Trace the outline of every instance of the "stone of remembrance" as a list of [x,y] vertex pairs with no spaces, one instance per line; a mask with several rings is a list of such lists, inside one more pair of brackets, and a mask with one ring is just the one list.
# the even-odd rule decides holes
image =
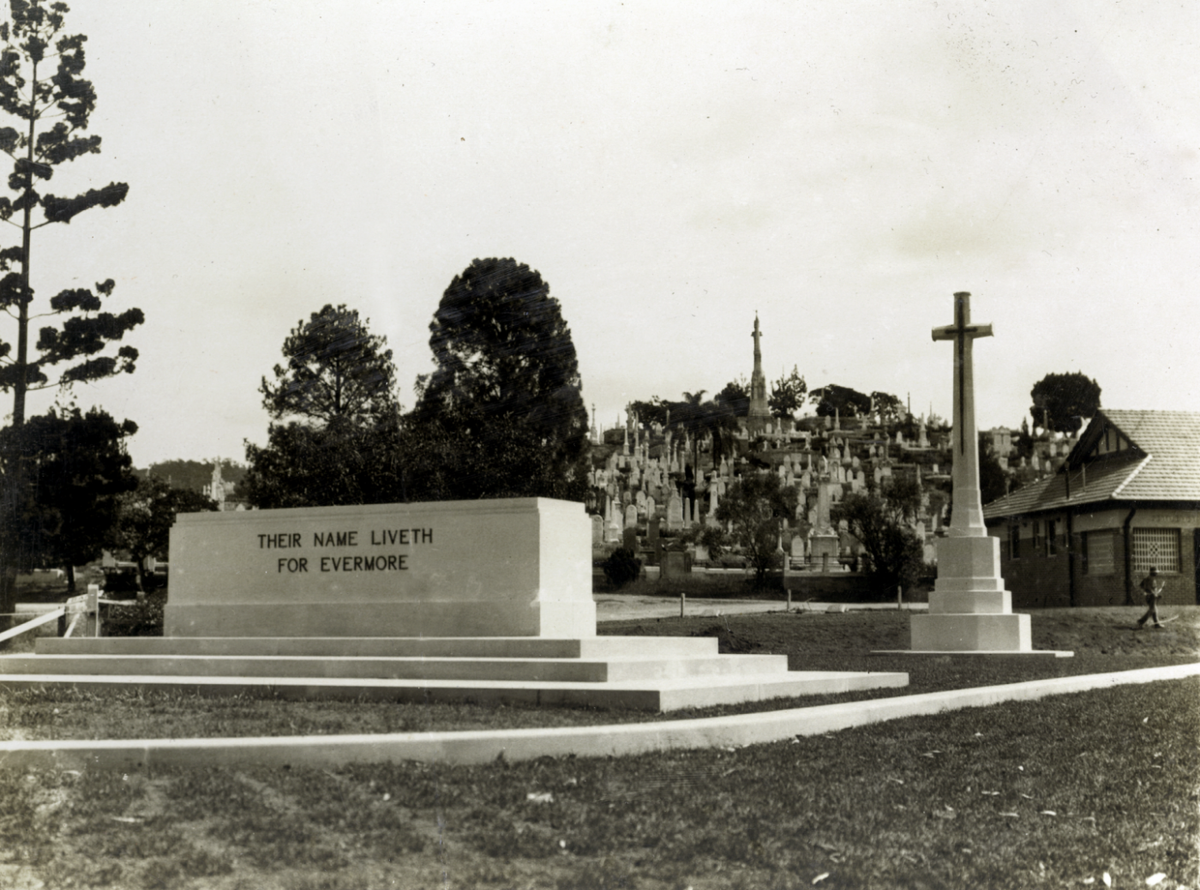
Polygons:
[[907,673],[790,672],[784,655],[719,655],[716,637],[598,636],[592,588],[592,525],[581,504],[545,499],[502,500],[193,514],[180,515],[171,535],[169,592],[163,637],[38,639],[36,654],[0,658],[0,678],[6,686],[36,686],[51,682],[165,688],[231,693],[266,689],[278,696],[406,701],[463,700],[568,704],[662,710],[907,684]]

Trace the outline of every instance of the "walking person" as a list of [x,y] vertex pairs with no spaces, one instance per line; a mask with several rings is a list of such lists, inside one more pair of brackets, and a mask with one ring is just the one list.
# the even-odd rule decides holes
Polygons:
[[1140,587],[1144,594],[1147,605],[1147,611],[1137,622],[1138,629],[1142,628],[1147,619],[1152,619],[1154,628],[1161,628],[1157,608],[1157,601],[1165,585],[1157,579],[1157,567],[1150,567],[1148,575],[1140,582]]

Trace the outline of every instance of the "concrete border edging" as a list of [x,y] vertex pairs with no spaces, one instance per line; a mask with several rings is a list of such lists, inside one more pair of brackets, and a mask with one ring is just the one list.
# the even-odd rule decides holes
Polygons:
[[1141,683],[1200,676],[1200,663],[1095,674],[752,714],[647,723],[538,729],[488,730],[390,734],[194,739],[0,741],[0,767],[22,769],[100,768],[126,770],[168,766],[212,767],[232,765],[334,767],[345,764],[412,760],[465,765],[486,763],[501,758],[514,762],[548,756],[619,756],[667,750],[741,746],[829,732],[901,718]]

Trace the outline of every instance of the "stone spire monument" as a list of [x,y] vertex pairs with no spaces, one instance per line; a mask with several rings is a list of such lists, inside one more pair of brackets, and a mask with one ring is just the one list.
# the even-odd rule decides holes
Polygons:
[[752,435],[764,433],[771,417],[767,402],[766,383],[762,367],[762,359],[760,343],[761,334],[758,318],[756,314],[752,335],[754,342],[754,364],[751,379],[749,408],[747,422],[747,431]]
[[[1011,593],[1005,589],[1000,572],[1000,538],[988,535],[984,524],[979,483],[979,451],[975,420],[972,347],[975,338],[992,336],[992,326],[970,323],[970,293],[961,292],[954,294],[954,324],[933,329],[934,341],[948,340],[954,342],[953,383],[953,513],[947,537],[937,540],[938,572],[934,591],[930,594],[928,614],[911,616],[911,651],[915,653],[1032,653],[1030,616],[1011,613]],[[1068,655],[1072,653],[1038,652],[1049,655]]]

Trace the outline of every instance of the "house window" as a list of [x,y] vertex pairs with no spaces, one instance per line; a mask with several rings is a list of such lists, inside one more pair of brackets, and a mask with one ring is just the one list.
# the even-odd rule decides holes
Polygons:
[[1132,532],[1132,572],[1137,575],[1148,573],[1149,569],[1154,567],[1161,573],[1178,573],[1180,569],[1180,533],[1178,529],[1154,529],[1134,528]]
[[1014,560],[1019,558],[1020,531],[1019,524],[1015,522],[1009,525],[1009,557]]
[[1083,537],[1083,570],[1086,575],[1111,575],[1115,573],[1114,556],[1114,535],[1110,532],[1088,532]]
[[1055,556],[1057,553],[1057,544],[1056,540],[1057,524],[1057,520],[1047,520],[1046,556]]

